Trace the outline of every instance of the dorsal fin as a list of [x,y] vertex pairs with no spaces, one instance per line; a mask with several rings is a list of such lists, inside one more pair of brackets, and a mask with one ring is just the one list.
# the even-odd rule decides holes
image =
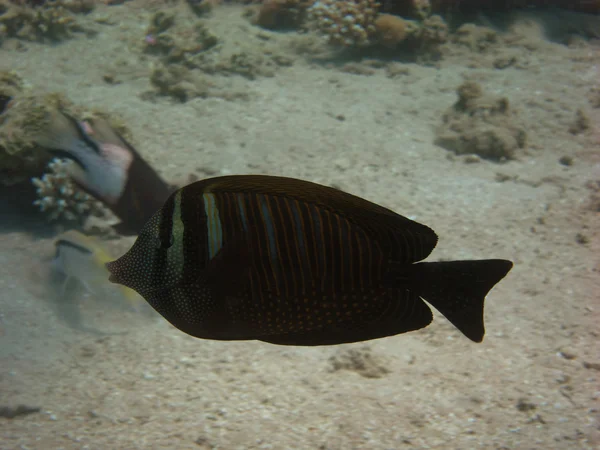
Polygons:
[[340,215],[367,232],[385,248],[390,248],[390,258],[397,262],[410,263],[420,261],[429,255],[437,243],[437,236],[429,227],[415,222],[388,209],[358,197],[333,188],[306,181],[291,178],[260,175],[233,175],[202,180],[187,186],[188,194],[200,196],[205,193],[248,193],[281,196],[304,202]]

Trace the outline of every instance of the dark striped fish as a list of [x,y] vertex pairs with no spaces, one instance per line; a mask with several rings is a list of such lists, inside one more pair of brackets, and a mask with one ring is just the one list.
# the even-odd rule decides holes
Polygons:
[[432,312],[423,299],[427,300],[471,340],[481,342],[484,336],[483,311],[485,294],[513,267],[509,260],[490,260],[416,263],[427,257],[436,245],[437,236],[431,229],[375,204],[335,189],[296,179],[252,175],[220,177],[196,182],[175,192],[144,227],[132,248],[118,260],[107,264],[111,280],[136,290],[162,315],[177,328],[195,337],[222,340],[255,339],[277,344],[296,345],[318,345],[348,343],[394,335],[422,328],[432,322]]

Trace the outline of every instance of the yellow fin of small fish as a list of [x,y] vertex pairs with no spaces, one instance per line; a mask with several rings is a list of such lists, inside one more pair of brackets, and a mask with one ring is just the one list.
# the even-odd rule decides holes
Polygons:
[[[58,236],[54,242],[57,249],[53,264],[56,270],[62,273],[68,278],[77,278],[87,289],[93,293],[91,285],[109,284],[108,279],[109,273],[105,266],[106,262],[110,262],[113,258],[97,240],[74,230],[70,230]],[[145,301],[133,290],[124,286],[119,286],[119,290],[127,302],[133,309],[138,310]]]

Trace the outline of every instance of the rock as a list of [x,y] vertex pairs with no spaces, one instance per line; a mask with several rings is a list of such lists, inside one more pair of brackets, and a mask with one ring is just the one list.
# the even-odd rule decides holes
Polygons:
[[373,355],[369,347],[364,347],[360,349],[352,349],[340,352],[329,359],[330,365],[330,372],[335,372],[341,370],[350,370],[356,372],[360,375],[367,378],[380,378],[389,373],[390,371],[386,366],[382,358]]
[[519,125],[509,107],[508,98],[483,95],[480,85],[469,80],[457,88],[458,100],[443,116],[443,124],[438,128],[435,143],[440,146],[457,154],[472,154],[488,160],[499,161],[515,159],[517,150],[526,145],[526,131]]

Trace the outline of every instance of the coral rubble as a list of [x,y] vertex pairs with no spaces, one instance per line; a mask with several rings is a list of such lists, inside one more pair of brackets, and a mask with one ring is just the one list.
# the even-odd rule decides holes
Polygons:
[[514,159],[519,148],[524,148],[526,141],[526,131],[514,121],[510,111],[508,99],[484,95],[480,86],[476,82],[468,81],[459,86],[457,92],[459,99],[443,116],[443,123],[437,131],[436,144],[458,154],[475,154],[485,159],[498,161]]
[[366,378],[380,378],[390,373],[387,359],[379,355],[373,353],[370,347],[364,347],[356,349],[341,350],[329,358],[329,372],[335,372],[345,370],[353,371]]
[[176,63],[180,63],[190,67],[196,65],[195,59],[198,54],[206,51],[212,48],[218,44],[218,38],[200,21],[195,21],[190,24],[182,26],[176,26],[176,14],[170,12],[160,11],[153,15],[144,40],[144,52],[160,56],[162,60],[165,64]]
[[175,65],[169,66],[161,64],[154,68],[150,77],[150,82],[155,89],[157,94],[171,97],[179,101],[184,102],[192,98],[207,96],[209,89],[213,84],[204,77],[197,75],[187,68],[180,65]]
[[31,5],[27,2],[0,2],[0,39],[4,36],[10,38],[15,38],[32,41],[47,41],[54,42],[71,38],[75,33],[84,32],[90,32],[77,21],[75,14],[90,12],[94,7],[94,2],[90,0],[56,0],[43,2],[38,5]]
[[[184,102],[193,98],[214,96],[232,99],[231,92],[227,93],[225,87],[228,83],[222,76],[240,76],[250,80],[273,76],[278,68],[291,65],[292,61],[279,46],[273,44],[265,32],[248,33],[244,18],[240,17],[240,26],[228,35],[229,41],[224,41],[212,32],[209,20],[200,20],[179,5],[156,12],[151,18],[141,45],[141,51],[156,58],[151,65],[150,83],[152,90],[143,94],[144,99],[153,100],[160,96],[168,96],[178,101]],[[248,95],[234,94],[238,98]]]

